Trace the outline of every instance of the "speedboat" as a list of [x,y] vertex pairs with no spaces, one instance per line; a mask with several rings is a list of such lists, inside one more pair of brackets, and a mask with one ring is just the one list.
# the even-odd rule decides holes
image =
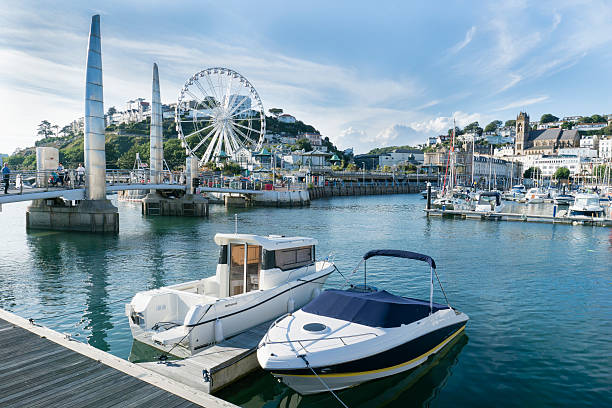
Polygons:
[[599,197],[597,194],[589,193],[580,193],[575,196],[574,204],[569,207],[569,216],[576,216],[599,217],[604,216],[604,208],[600,206]]
[[[257,357],[260,366],[285,384],[301,394],[310,394],[347,388],[366,381],[389,376],[406,371],[418,366],[443,348],[463,331],[468,321],[467,315],[454,309],[448,304],[433,303],[433,280],[436,276],[434,259],[426,255],[400,250],[374,250],[366,253],[360,263],[364,262],[364,285],[351,286],[348,290],[328,289],[300,310],[277,319],[272,325],[258,346]],[[430,265],[430,295],[428,301],[398,296],[366,285],[365,264],[368,259],[376,256],[393,257],[424,261]]]
[[215,275],[207,278],[137,293],[126,307],[126,313],[134,340],[138,341],[179,357],[186,357],[209,345],[240,333],[262,323],[273,320],[302,306],[318,295],[327,278],[335,268],[334,264],[326,260],[316,261],[315,253],[316,239],[301,237],[286,237],[277,235],[263,236],[247,234],[215,234],[214,241],[221,248]]
[[488,192],[480,192],[477,197],[477,202],[475,206],[474,211],[479,212],[487,212],[485,213],[494,212],[501,212],[504,206],[504,205],[501,199],[501,194],[497,191],[492,191]]

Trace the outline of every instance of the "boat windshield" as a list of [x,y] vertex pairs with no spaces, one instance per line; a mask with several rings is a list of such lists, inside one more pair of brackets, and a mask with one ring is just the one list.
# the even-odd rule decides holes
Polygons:
[[590,206],[599,206],[599,198],[595,197],[580,197],[575,200],[575,205],[577,206],[581,206],[585,207]]

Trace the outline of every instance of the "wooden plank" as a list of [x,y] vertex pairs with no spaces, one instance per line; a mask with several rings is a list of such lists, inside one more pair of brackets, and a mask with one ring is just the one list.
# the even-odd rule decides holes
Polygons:
[[212,396],[201,393],[184,385],[156,375],[133,364],[85,344],[70,340],[58,333],[43,327],[32,325],[25,320],[0,309],[0,327],[4,328],[0,337],[0,349],[12,351],[0,366],[0,406],[25,406],[34,408],[53,406],[80,407],[84,406],[101,407],[119,406],[146,407],[162,406],[166,407],[181,406],[236,407],[231,404]]

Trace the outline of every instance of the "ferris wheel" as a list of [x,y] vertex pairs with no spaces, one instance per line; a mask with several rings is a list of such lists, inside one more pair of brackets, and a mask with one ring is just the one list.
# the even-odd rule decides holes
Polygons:
[[203,70],[195,74],[186,82],[179,95],[175,116],[178,136],[187,154],[197,157],[200,165],[213,161],[219,161],[225,158],[235,158],[241,149],[250,150],[260,150],[263,143],[265,132],[265,114],[262,102],[256,90],[247,79],[235,71],[227,68],[217,67]]

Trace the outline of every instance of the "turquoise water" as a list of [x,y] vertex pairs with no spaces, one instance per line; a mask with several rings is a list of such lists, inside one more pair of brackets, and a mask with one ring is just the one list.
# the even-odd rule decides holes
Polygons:
[[[309,208],[228,210],[212,205],[210,219],[170,218],[142,218],[139,205],[120,202],[120,235],[114,236],[58,232],[25,233],[25,203],[4,205],[0,217],[4,245],[0,260],[0,306],[122,357],[128,358],[132,342],[123,306],[137,291],[214,275],[218,249],[211,239],[216,232],[234,232],[234,213],[238,213],[240,233],[303,235],[319,238],[318,257],[331,255],[342,272],[347,274],[369,248],[394,248],[426,253],[435,258],[440,275],[451,304],[471,317],[465,333],[441,355],[414,371],[339,392],[340,397],[351,407],[392,406],[612,406],[612,230],[596,227],[426,218],[421,211],[425,201],[416,195],[346,197],[314,201]],[[260,371],[218,394],[239,405],[251,407],[337,406],[331,395],[301,397]],[[428,298],[428,271],[425,264],[384,259],[368,261],[368,281],[397,294]],[[343,284],[340,275],[330,277],[329,286]]]

